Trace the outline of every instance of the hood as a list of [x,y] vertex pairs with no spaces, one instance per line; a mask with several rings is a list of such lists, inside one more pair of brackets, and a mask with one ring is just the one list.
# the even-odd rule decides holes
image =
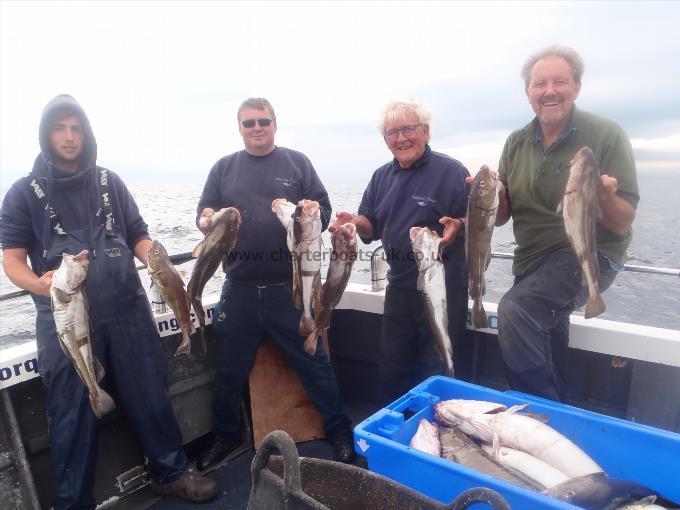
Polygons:
[[86,170],[94,168],[96,164],[97,150],[96,141],[89,120],[81,106],[72,96],[65,94],[61,94],[52,99],[46,106],[42,113],[39,129],[39,140],[41,149],[41,153],[37,160],[42,159],[43,165],[38,164],[34,165],[34,173],[39,173],[41,177],[46,175],[47,171],[51,166],[52,158],[53,160],[49,138],[49,132],[51,121],[56,114],[64,112],[73,113],[79,117],[83,129],[84,141],[84,145],[82,153],[80,157],[78,174],[82,173]]

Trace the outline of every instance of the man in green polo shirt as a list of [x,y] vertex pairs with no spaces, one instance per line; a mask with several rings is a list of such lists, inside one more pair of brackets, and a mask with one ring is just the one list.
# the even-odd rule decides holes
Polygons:
[[504,225],[512,216],[516,243],[513,266],[514,284],[499,303],[499,341],[509,382],[514,389],[560,401],[565,395],[564,380],[570,313],[585,302],[587,291],[583,285],[580,265],[566,235],[562,214],[558,210],[569,175],[570,161],[581,147],[591,147],[599,165],[602,185],[597,197],[602,214],[597,226],[598,261],[600,270],[599,287],[602,292],[609,287],[626,260],[626,250],[632,238],[631,228],[639,198],[635,165],[630,141],[622,129],[615,123],[576,108],[574,103],[580,91],[583,62],[577,52],[570,48],[551,46],[531,56],[522,69],[526,94],[536,116],[528,125],[513,132],[506,141],[499,165],[499,207],[496,226]]

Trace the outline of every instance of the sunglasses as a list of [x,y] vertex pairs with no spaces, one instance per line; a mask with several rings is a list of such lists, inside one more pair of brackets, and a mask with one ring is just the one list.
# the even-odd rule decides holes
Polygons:
[[267,127],[272,123],[272,119],[264,118],[260,119],[250,119],[244,120],[240,123],[246,128],[251,128],[255,126],[256,122],[261,127]]

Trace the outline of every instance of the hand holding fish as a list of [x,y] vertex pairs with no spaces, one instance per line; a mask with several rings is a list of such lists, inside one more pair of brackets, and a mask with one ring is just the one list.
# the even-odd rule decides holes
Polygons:
[[600,177],[600,184],[598,187],[598,203],[601,214],[597,221],[603,226],[612,232],[618,235],[625,235],[629,230],[636,214],[636,209],[631,203],[622,196],[617,194],[619,187],[617,178],[603,173]]
[[452,218],[444,215],[439,221],[440,224],[444,225],[443,235],[441,236],[440,249],[453,243],[456,237],[462,233],[464,229],[464,218]]
[[211,208],[204,208],[201,213],[198,223],[198,228],[203,234],[207,234],[211,229],[212,223],[209,218],[214,215],[216,211]]
[[353,223],[354,215],[346,211],[336,212],[336,219],[333,223],[329,225],[328,230],[331,233],[335,232],[340,226],[349,223]]
[[38,285],[37,290],[33,293],[49,297],[50,297],[50,291],[52,283],[52,277],[55,271],[53,270],[48,271],[38,278],[37,285]]

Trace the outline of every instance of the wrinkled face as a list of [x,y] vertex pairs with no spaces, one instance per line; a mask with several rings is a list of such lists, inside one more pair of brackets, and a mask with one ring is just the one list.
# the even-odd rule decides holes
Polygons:
[[[243,139],[246,151],[253,155],[261,156],[270,153],[274,148],[274,142],[275,134],[277,130],[276,121],[272,119],[272,115],[268,108],[262,110],[250,108],[244,108],[239,115],[239,131]],[[270,121],[267,126],[261,125]]]
[[412,111],[407,111],[403,118],[385,123],[384,139],[387,146],[399,163],[401,168],[408,168],[420,158],[425,151],[425,147],[429,140],[429,124],[421,125],[417,114]]
[[55,118],[50,127],[49,137],[53,161],[56,167],[61,170],[72,171],[78,171],[78,161],[83,149],[83,145],[84,137],[80,120],[77,115],[70,115]]
[[550,56],[539,60],[533,66],[526,92],[528,99],[542,126],[551,126],[564,127],[570,118],[574,104],[580,90],[580,85],[574,81],[572,68],[568,62],[560,57]]

